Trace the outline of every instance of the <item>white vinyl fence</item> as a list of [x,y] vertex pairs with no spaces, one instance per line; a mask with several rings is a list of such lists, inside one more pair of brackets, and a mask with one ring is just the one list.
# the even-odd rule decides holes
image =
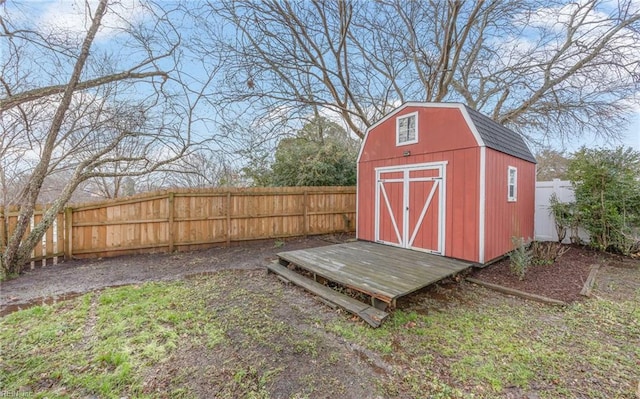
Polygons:
[[[535,200],[535,239],[539,241],[557,241],[558,237],[555,227],[555,222],[550,210],[550,198],[554,192],[560,202],[571,202],[575,200],[574,192],[572,187],[570,181],[562,181],[557,178],[552,181],[540,181],[536,182]],[[580,228],[579,233],[580,238],[584,241],[588,241],[589,237],[586,231]],[[570,243],[570,230],[563,242]]]

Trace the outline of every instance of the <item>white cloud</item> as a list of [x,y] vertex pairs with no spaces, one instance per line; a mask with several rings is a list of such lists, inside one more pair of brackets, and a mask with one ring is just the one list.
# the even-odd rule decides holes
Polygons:
[[[98,0],[90,0],[86,2],[82,0],[55,0],[42,3],[41,11],[35,19],[36,25],[44,32],[65,32],[73,36],[82,37],[89,27],[91,22],[91,18],[98,4]],[[142,20],[148,15],[148,10],[137,0],[122,0],[109,3],[107,14],[103,18],[101,28],[97,35],[96,40],[107,40],[129,25]]]
[[[598,44],[602,37],[616,27],[615,19],[608,15],[614,5],[606,3],[592,9],[585,0],[560,6],[539,8],[527,14],[520,14],[514,18],[514,25],[523,28],[521,34],[490,39],[490,43],[496,50],[495,64],[497,70],[508,70],[514,67],[536,66],[551,61],[566,44],[567,31],[569,26],[583,22],[574,33],[570,47],[563,50],[561,56],[554,61],[554,66],[551,71],[552,76],[563,74],[570,68],[582,61],[587,53]],[[587,92],[599,91],[604,83],[614,86],[630,85],[632,77],[626,69],[626,65],[631,65],[638,60],[637,54],[640,48],[640,35],[632,30],[627,28],[620,30],[606,48],[591,64],[589,78],[578,74],[568,80],[566,84],[581,88]],[[542,77],[542,70],[534,69],[540,73],[530,76],[531,81]],[[629,7],[637,10],[640,6],[640,0],[638,0]],[[600,77],[595,80],[593,72],[597,69]]]
[[586,24],[593,24],[607,19],[608,17],[605,13],[599,10],[594,10],[587,5],[588,1],[583,0],[577,2],[564,5],[560,7],[546,7],[540,8],[528,16],[528,25],[534,27],[548,28],[556,32],[562,32],[566,26],[570,23],[572,18],[576,21],[582,21]]

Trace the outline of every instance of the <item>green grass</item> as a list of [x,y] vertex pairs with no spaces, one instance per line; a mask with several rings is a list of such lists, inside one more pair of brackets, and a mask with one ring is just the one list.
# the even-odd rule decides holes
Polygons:
[[353,340],[377,353],[391,355],[394,364],[403,364],[404,376],[386,381],[382,388],[387,393],[407,392],[414,395],[428,392],[434,397],[496,397],[504,393],[506,388],[517,388],[524,392],[543,386],[543,390],[537,393],[541,398],[576,397],[570,380],[576,377],[592,381],[577,388],[579,393],[587,391],[590,398],[633,398],[635,388],[640,380],[640,295],[625,301],[613,301],[601,298],[591,300],[560,309],[524,301],[509,300],[476,287],[473,292],[465,292],[467,301],[455,303],[444,312],[434,311],[425,315],[409,310],[397,310],[380,329],[372,329],[343,320],[338,320],[329,326],[330,331],[348,340]]
[[[366,363],[355,363],[354,348],[360,347],[387,365],[385,373],[370,371],[377,395],[443,398],[489,398],[506,396],[508,391],[535,392],[540,398],[634,398],[640,374],[640,289],[619,298],[598,297],[561,309],[506,297],[477,287],[467,286],[453,298],[443,300],[425,314],[409,309],[396,311],[381,328],[374,329],[345,317],[320,318],[314,311],[303,311],[294,304],[302,298],[296,290],[284,292],[281,285],[261,275],[253,277],[245,272],[225,272],[184,282],[156,283],[102,290],[62,303],[23,310],[0,319],[0,385],[5,392],[30,391],[34,397],[188,398],[206,395],[224,398],[269,398],[276,381],[296,385],[296,397],[310,397],[330,391],[339,396],[350,392],[341,370],[367,367]],[[215,390],[204,394],[193,387],[209,387]]]
[[186,283],[148,284],[104,290],[101,294],[89,294],[71,301],[50,306],[41,306],[14,313],[1,320],[0,344],[2,348],[3,366],[0,372],[0,383],[7,392],[25,388],[36,393],[35,397],[63,397],[68,395],[78,397],[94,395],[117,398],[129,395],[137,397],[153,397],[143,394],[141,372],[148,366],[159,363],[171,353],[185,336],[192,342],[207,342],[210,346],[224,342],[204,307],[204,303]]

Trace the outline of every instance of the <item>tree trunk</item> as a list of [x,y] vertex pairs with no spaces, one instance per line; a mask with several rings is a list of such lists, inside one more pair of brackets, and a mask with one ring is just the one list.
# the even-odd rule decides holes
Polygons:
[[[36,166],[25,189],[25,200],[21,206],[16,227],[10,238],[6,249],[0,259],[0,264],[4,277],[19,273],[26,262],[31,251],[53,221],[53,217],[49,223],[41,223],[23,240],[25,234],[31,218],[34,213],[35,205],[39,197],[40,191],[48,170],[55,144],[66,114],[69,109],[73,96],[76,90],[86,62],[89,55],[91,46],[107,8],[107,0],[100,0],[90,27],[85,37],[71,76],[65,88],[60,103],[52,120],[41,155],[41,159]],[[62,196],[55,202],[64,201],[59,207],[60,209],[68,199]]]

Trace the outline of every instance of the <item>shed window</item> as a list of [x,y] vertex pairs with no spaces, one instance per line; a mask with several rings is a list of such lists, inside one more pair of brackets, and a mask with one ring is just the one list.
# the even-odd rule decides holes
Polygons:
[[517,167],[508,166],[508,189],[507,195],[508,193],[508,198],[507,198],[509,202],[515,202],[517,199]]
[[397,118],[397,126],[396,145],[405,145],[415,143],[418,141],[417,134],[418,130],[417,123],[418,123],[417,112],[409,114]]

